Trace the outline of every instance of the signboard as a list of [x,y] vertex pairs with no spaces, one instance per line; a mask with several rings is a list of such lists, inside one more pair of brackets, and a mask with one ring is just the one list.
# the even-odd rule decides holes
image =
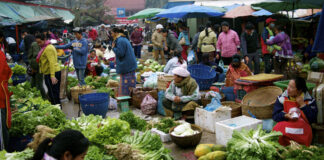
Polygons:
[[125,8],[117,8],[117,17],[125,17]]
[[127,18],[129,17],[125,17],[121,18],[117,17],[115,18],[117,22],[117,24],[131,24],[138,23],[138,20],[137,19],[133,20],[128,20]]

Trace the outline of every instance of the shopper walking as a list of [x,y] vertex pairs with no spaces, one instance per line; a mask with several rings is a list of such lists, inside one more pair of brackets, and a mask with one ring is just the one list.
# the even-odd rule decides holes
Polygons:
[[162,64],[166,64],[166,62],[163,49],[164,48],[165,38],[163,38],[162,33],[163,26],[160,24],[159,23],[156,27],[156,29],[152,36],[152,40],[154,53],[154,58],[157,62],[158,60],[160,55],[161,55],[162,63]]
[[102,45],[104,43],[107,44],[108,44],[109,35],[106,29],[104,24],[103,23],[100,27],[100,30],[98,32],[98,37]]
[[[258,40],[258,36],[255,30],[254,31],[254,26],[252,23],[248,22],[245,27],[245,32],[242,33],[241,38],[241,50],[246,63],[248,64],[248,66],[252,72],[253,66],[254,64],[254,74],[259,74],[260,72],[260,57],[258,52],[257,51],[259,42]],[[253,61],[253,65],[252,63]]]
[[135,26],[135,30],[132,33],[130,37],[134,50],[134,52],[136,56],[136,57],[140,59],[141,57],[141,51],[142,45],[144,38],[142,32],[141,30],[140,32],[138,25],[136,28]]
[[[214,61],[215,57],[215,53],[216,49],[217,40],[215,32],[211,29],[211,22],[207,22],[205,29],[205,30],[200,33],[198,43],[198,52],[202,52],[204,54],[208,54],[209,56],[209,62]],[[203,55],[202,57],[204,57]]]
[[178,39],[180,45],[181,45],[183,50],[182,51],[181,56],[182,54],[183,59],[187,61],[188,51],[188,47],[189,49],[190,43],[189,34],[187,30],[187,27],[183,26],[182,26],[179,28],[180,32]]
[[275,52],[276,52],[275,50],[269,51],[270,48],[269,47],[266,43],[270,38],[274,36],[273,30],[275,26],[276,19],[275,19],[270,18],[266,19],[266,26],[263,31],[262,34],[261,40],[262,52],[264,58],[265,66],[265,73],[271,73],[272,68],[273,64],[273,57]]
[[198,32],[195,34],[192,42],[192,46],[191,49],[196,53],[198,60],[198,62],[201,62],[202,60],[202,53],[199,51],[198,53],[198,45],[199,37],[200,33],[204,30],[204,26],[200,25],[202,26],[199,26]]
[[227,22],[222,22],[221,25],[222,29],[222,33],[219,34],[217,45],[217,52],[220,52],[224,63],[225,65],[229,65],[232,61],[232,57],[239,52],[240,52],[240,40],[238,35],[234,30],[230,29],[229,23]]

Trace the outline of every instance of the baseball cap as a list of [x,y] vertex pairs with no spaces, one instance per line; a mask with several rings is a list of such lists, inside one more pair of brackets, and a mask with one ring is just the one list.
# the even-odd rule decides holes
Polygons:
[[269,23],[277,21],[276,19],[271,18],[267,18],[266,20],[266,24],[270,24]]

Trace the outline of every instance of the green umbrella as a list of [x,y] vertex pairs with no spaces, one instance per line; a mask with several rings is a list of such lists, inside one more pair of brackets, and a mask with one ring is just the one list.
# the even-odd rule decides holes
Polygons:
[[137,13],[133,15],[128,18],[129,20],[138,19],[151,18],[155,16],[157,14],[165,10],[166,9],[156,8],[148,8],[143,10],[139,12],[137,12]]
[[269,11],[273,13],[275,13],[279,11],[289,11],[297,9],[318,9],[322,8],[323,4],[324,4],[324,0],[268,0],[270,1],[265,1],[258,3],[252,4],[253,7],[260,7]]

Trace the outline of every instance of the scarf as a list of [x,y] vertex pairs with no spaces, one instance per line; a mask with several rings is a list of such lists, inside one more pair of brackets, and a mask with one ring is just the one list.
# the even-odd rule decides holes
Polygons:
[[182,91],[183,95],[192,95],[196,89],[197,88],[197,84],[195,80],[189,76],[190,77],[187,77],[184,79],[179,83],[174,83],[176,87],[181,88],[181,93]]
[[44,51],[49,44],[51,44],[49,40],[48,40],[44,42],[46,43],[41,47],[41,49],[38,54],[36,60],[37,63],[39,63],[39,60]]

